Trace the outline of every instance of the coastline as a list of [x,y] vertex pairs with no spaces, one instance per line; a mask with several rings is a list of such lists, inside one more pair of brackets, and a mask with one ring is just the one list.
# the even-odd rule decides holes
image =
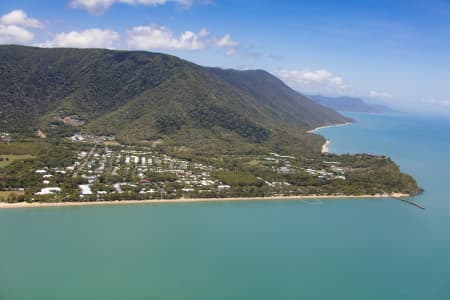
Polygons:
[[[340,126],[344,126],[352,124],[352,122],[346,122],[344,123],[332,125],[321,126],[308,131],[306,132],[309,133],[316,133],[316,131],[318,131],[322,129],[334,127]],[[331,143],[331,141],[330,140],[326,140],[326,142],[322,145],[321,152],[322,153],[324,154],[329,152],[329,147]]]
[[320,130],[322,129],[334,127],[340,126],[344,126],[352,124],[352,122],[346,122],[344,123],[332,125],[321,126],[310,130],[306,132],[309,133],[315,133],[315,132]]
[[265,201],[288,200],[323,200],[346,199],[384,199],[396,197],[396,198],[403,197],[409,197],[412,195],[397,193],[391,194],[365,195],[319,195],[297,196],[283,196],[261,197],[245,197],[223,198],[198,198],[186,199],[188,198],[180,199],[163,199],[159,200],[155,199],[149,200],[133,200],[111,201],[74,202],[55,202],[49,203],[39,202],[27,203],[29,202],[9,203],[4,203],[0,202],[0,209],[29,208],[54,207],[65,207],[88,206],[120,205],[141,204],[150,204],[185,203],[214,202],[254,201]]

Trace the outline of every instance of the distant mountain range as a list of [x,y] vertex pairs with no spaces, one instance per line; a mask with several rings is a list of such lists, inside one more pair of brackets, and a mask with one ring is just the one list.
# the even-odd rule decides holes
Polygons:
[[344,96],[342,97],[329,97],[318,95],[310,95],[309,98],[322,105],[333,109],[338,111],[349,112],[354,112],[377,113],[381,113],[392,112],[393,110],[387,106],[378,104],[370,104],[359,98],[349,97]]
[[10,45],[0,46],[0,131],[30,134],[39,129],[46,137],[70,135],[79,130],[98,135],[114,135],[119,141],[127,143],[148,143],[194,150],[200,152],[247,152],[262,148],[280,151],[319,151],[324,138],[305,132],[315,127],[343,123],[349,120],[332,109],[320,105],[290,88],[277,78],[262,70],[242,71],[203,67],[170,55],[138,51],[118,51],[99,49],[48,49]]

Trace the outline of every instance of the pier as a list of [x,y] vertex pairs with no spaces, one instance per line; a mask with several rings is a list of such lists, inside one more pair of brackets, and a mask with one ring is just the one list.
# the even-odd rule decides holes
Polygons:
[[406,203],[417,207],[418,208],[423,209],[421,210],[425,210],[425,207],[422,205],[416,202],[415,202],[408,200],[398,197],[392,197],[392,198]]

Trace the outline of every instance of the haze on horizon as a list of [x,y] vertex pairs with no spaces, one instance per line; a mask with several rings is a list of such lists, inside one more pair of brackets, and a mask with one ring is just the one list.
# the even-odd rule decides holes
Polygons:
[[336,2],[331,0],[300,1],[176,0],[87,0],[35,1],[18,0],[0,2],[0,44],[16,44],[49,47],[101,48],[152,51],[169,53],[202,65],[242,69],[265,69],[276,75],[296,90],[306,94],[341,95],[360,97],[371,102],[386,104],[394,108],[409,111],[450,115],[450,86],[447,81],[450,77],[450,41],[445,37],[450,36],[450,1],[442,0],[357,1],[349,0]]

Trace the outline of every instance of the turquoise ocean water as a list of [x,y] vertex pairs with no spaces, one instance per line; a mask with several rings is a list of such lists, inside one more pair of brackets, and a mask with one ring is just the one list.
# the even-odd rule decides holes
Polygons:
[[0,300],[35,299],[312,299],[393,299],[450,300],[450,120],[416,116],[351,114],[359,122],[353,125],[323,129],[319,132],[332,141],[331,152],[364,152],[391,155],[401,166],[402,170],[415,176],[426,192],[415,199],[427,207],[423,211],[395,200],[356,200],[288,201],[141,205],[0,210]]

